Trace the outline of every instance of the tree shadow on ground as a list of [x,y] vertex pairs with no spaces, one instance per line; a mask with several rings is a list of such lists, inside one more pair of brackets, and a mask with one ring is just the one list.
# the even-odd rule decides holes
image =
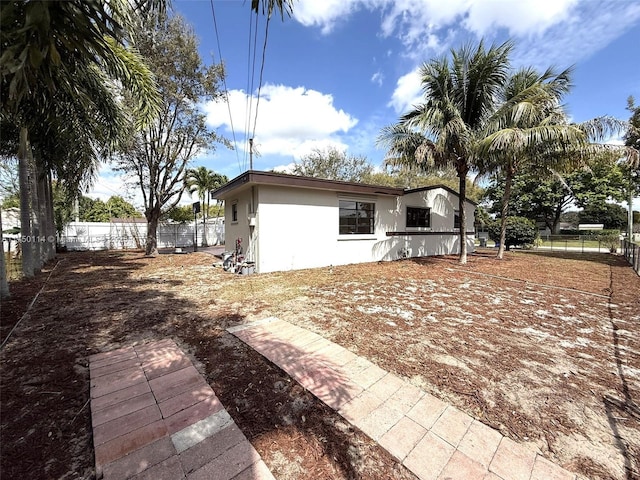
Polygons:
[[[48,478],[95,477],[89,397],[88,355],[170,337],[190,355],[240,429],[264,452],[276,450],[293,462],[300,462],[301,472],[294,472],[296,478],[328,478],[336,475],[346,478],[376,478],[376,467],[397,471],[397,478],[412,478],[382,450],[348,425],[331,409],[317,400],[281,370],[225,331],[228,326],[242,322],[244,318],[222,304],[206,312],[198,303],[179,294],[190,287],[183,281],[145,273],[145,267],[156,260],[144,258],[140,253],[84,252],[66,254],[35,305],[2,351],[2,472],[9,478]],[[368,469],[374,473],[362,474]]]
[[620,333],[621,328],[619,324],[622,319],[618,318],[613,308],[616,302],[614,298],[618,289],[623,287],[615,278],[614,268],[611,268],[608,307],[609,320],[612,330],[613,351],[616,367],[616,372],[620,380],[622,399],[609,394],[603,395],[603,403],[611,430],[617,447],[624,460],[624,469],[627,480],[637,479],[640,475],[640,450],[639,446],[633,447],[633,443],[626,439],[622,427],[625,421],[631,420],[640,421],[640,406],[634,399],[625,371],[626,364],[621,351],[625,346],[621,344],[622,339]]

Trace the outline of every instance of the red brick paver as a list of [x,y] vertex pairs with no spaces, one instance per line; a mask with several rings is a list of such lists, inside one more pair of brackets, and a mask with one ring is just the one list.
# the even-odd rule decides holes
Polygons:
[[106,480],[136,479],[163,480],[194,478],[273,480],[271,473],[253,447],[232,420],[211,388],[176,344],[170,339],[134,347],[129,347],[90,356],[91,394],[91,408],[97,477]]
[[328,340],[319,338],[305,329],[274,318],[259,321],[227,329],[233,334],[284,370],[309,391],[373,439],[422,480],[521,480],[575,480],[576,476],[464,413],[365,359]]

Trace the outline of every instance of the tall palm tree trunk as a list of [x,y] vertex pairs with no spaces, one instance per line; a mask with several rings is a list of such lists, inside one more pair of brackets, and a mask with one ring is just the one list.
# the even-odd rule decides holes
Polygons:
[[[205,199],[206,194],[207,193],[203,192],[200,198],[202,207],[201,211],[202,213],[203,221],[202,219],[203,228],[201,245],[204,247],[208,247],[208,243],[206,235],[207,225],[206,226],[207,214],[207,205]],[[197,229],[197,224],[196,227]]]
[[38,208],[38,213],[40,224],[40,237],[39,241],[40,249],[40,258],[43,266],[49,259],[49,239],[48,237],[50,228],[49,227],[49,216],[47,212],[48,203],[46,190],[47,176],[42,168],[38,168],[37,183],[38,199],[39,203]]
[[459,209],[460,227],[459,231],[460,237],[460,249],[459,264],[467,264],[467,246],[466,223],[466,213],[465,209],[466,199],[466,181],[468,168],[465,161],[464,166],[458,169],[459,183]]
[[28,137],[28,128],[22,127],[20,133],[20,143],[18,155],[19,165],[20,208],[20,218],[21,222],[20,233],[22,264],[22,271],[24,276],[29,278],[34,276],[34,254],[33,245],[30,241],[32,236],[31,221],[31,201],[29,179],[29,163],[27,151],[30,147]]
[[507,220],[509,209],[509,203],[513,181],[515,174],[515,170],[512,163],[510,162],[506,169],[505,176],[505,187],[501,204],[501,216],[500,243],[497,255],[497,259],[503,259],[505,248],[506,238]]
[[9,298],[10,294],[7,278],[7,274],[5,258],[3,239],[2,230],[2,226],[1,209],[0,211],[0,298],[2,299]]
[[27,151],[29,162],[30,172],[30,178],[29,182],[31,199],[31,224],[32,232],[31,242],[33,249],[33,263],[34,273],[40,273],[42,266],[41,250],[40,219],[39,211],[40,209],[40,204],[38,196],[38,187],[39,177],[35,160],[32,149],[30,147]]
[[48,223],[47,241],[48,249],[48,260],[54,259],[56,255],[56,230],[53,201],[53,193],[51,171],[48,169],[46,181],[46,192]]

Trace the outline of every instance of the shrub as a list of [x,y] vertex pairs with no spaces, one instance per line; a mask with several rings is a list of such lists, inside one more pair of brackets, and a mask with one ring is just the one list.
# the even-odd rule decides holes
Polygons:
[[618,248],[620,245],[620,230],[604,230],[596,236],[596,239],[604,245],[609,248],[611,253],[616,253]]
[[[536,239],[538,232],[535,223],[528,219],[523,217],[508,217],[506,224],[506,233],[505,246],[508,251],[511,246],[526,246],[533,245]],[[500,242],[500,219],[489,226],[489,237],[496,242]]]

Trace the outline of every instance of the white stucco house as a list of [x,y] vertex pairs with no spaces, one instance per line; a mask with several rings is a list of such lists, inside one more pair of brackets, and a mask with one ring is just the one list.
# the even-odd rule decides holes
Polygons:
[[[305,177],[269,172],[247,171],[211,193],[212,197],[225,202],[226,250],[233,250],[237,239],[241,239],[245,260],[255,262],[255,270],[261,273],[386,260],[433,255],[455,254],[460,252],[459,238],[458,193],[444,186],[433,186],[407,190],[396,188]],[[474,203],[467,200],[465,209],[468,251],[472,253],[474,246]]]

